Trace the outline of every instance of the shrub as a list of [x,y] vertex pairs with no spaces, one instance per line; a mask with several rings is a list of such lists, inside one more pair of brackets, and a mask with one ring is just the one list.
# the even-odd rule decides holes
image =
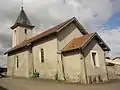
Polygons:
[[32,74],[32,77],[35,78],[39,77],[40,73],[36,71],[36,68],[35,70]]
[[58,73],[56,73],[55,76],[55,80],[58,80]]

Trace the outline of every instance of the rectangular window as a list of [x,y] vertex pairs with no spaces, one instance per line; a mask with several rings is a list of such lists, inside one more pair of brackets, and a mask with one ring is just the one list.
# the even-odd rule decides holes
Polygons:
[[92,51],[91,54],[91,58],[93,65],[93,66],[98,67],[99,67],[98,55],[97,51]]
[[27,34],[27,29],[25,29],[25,34]]
[[45,50],[41,49],[41,63],[44,63],[44,51]]
[[92,54],[93,64],[95,67],[96,65],[96,53],[93,52]]
[[16,56],[16,67],[19,68],[19,63],[18,56]]

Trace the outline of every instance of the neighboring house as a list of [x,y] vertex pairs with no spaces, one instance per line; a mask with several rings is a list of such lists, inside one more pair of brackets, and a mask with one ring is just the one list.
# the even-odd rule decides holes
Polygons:
[[116,57],[113,59],[113,63],[118,64],[120,65],[120,57]]
[[3,77],[7,75],[7,68],[4,68],[0,67],[0,77]]
[[106,62],[106,63],[108,71],[109,79],[120,79],[120,57],[117,57],[113,59],[108,59],[107,57]]
[[109,66],[114,66],[113,62],[112,64],[113,61],[114,60],[109,57],[105,57],[106,65]]
[[116,73],[115,73],[118,77],[120,80],[120,57],[115,57],[117,58],[114,58],[112,63],[115,64],[116,69]]
[[64,80],[72,82],[89,83],[95,82],[104,81],[108,80],[106,68],[105,63],[105,53],[109,51],[110,51],[110,49],[100,37],[97,33],[88,33],[75,17],[72,18],[39,34],[33,37],[32,36],[33,29],[34,27],[30,22],[23,9],[22,7],[22,9],[15,24],[11,27],[12,31],[12,48],[5,53],[6,55],[7,53],[8,73],[7,71],[8,76],[26,77],[30,77],[32,72],[36,71],[40,73],[40,78],[46,78],[51,79]]
[[120,65],[120,57],[115,57],[114,59],[110,59],[106,58],[106,62],[109,63],[117,65]]

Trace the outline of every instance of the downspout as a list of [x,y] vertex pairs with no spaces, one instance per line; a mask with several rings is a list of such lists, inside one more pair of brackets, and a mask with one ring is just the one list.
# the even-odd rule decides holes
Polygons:
[[14,55],[14,58],[12,70],[12,78],[14,76],[14,72],[15,66],[16,55]]
[[[106,64],[106,62],[105,57],[104,59],[106,70],[107,78],[109,81],[109,77],[108,70]],[[106,53],[110,52],[108,51],[109,52],[104,52],[104,57],[106,56]]]
[[66,80],[65,73],[64,65],[63,60],[63,54],[61,52],[61,58],[62,66],[63,76],[64,80]]
[[57,65],[58,63],[57,68],[57,73],[56,73],[58,76],[59,81],[60,79],[59,74],[59,70],[61,66],[60,67],[59,61],[60,63],[59,58],[59,56],[58,55],[62,53],[58,53],[59,49],[58,36],[56,32],[57,45]]
[[[64,80],[66,80],[64,67],[63,58],[63,53],[61,51],[57,53],[58,64],[59,63],[60,63],[58,56],[59,53],[61,56],[60,60],[61,58],[61,64],[59,68],[62,68],[62,72]],[[59,51],[59,43],[58,38],[58,34],[56,34],[57,40],[57,51]]]
[[83,51],[81,47],[80,50],[83,58],[84,68],[85,76],[86,80],[86,84],[88,84],[88,80],[87,73],[86,65],[84,52]]
[[32,68],[32,70],[33,68],[32,73],[34,73],[34,66],[33,53],[32,48],[32,44],[30,44],[29,48],[30,52],[29,51],[31,58]]

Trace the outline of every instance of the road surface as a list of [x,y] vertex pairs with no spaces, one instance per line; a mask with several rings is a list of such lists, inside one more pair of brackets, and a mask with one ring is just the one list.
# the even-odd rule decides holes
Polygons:
[[32,80],[28,79],[12,78],[0,78],[0,90],[119,90],[120,88],[120,81],[114,81],[114,82],[98,84],[86,85],[74,84],[76,85],[72,84],[66,84],[58,82],[47,80],[49,81],[45,80]]

